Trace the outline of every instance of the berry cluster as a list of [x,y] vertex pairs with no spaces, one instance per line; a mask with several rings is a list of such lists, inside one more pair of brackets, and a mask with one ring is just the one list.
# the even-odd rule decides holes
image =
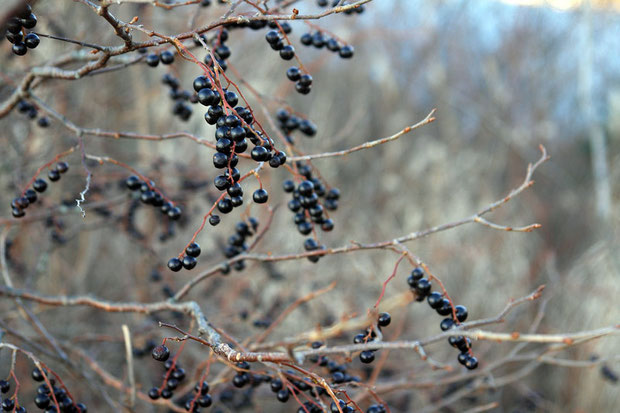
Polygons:
[[139,177],[132,175],[125,180],[125,183],[128,189],[132,191],[140,191],[140,201],[147,205],[151,205],[156,208],[160,208],[161,212],[166,215],[172,220],[176,220],[180,219],[182,212],[180,207],[176,206],[171,202],[166,200],[160,192],[156,190],[152,181],[148,183],[142,181]]
[[174,60],[174,53],[168,50],[164,50],[160,54],[154,53],[148,54],[145,59],[147,66],[154,67],[158,66],[160,60],[162,64],[167,65],[172,64]]
[[[371,342],[376,338],[376,332],[372,328],[368,328],[362,333],[356,335],[353,340],[353,344],[359,344]],[[373,362],[375,358],[374,354],[376,350],[365,350],[360,353],[359,357],[361,362],[365,364],[368,364]],[[387,327],[391,322],[391,317],[389,313],[385,312],[379,314],[377,321],[377,325],[380,331],[382,327]]]
[[[227,244],[223,251],[226,258],[232,258],[248,250],[248,247],[245,240],[256,233],[259,225],[259,221],[253,217],[248,218],[249,224],[244,221],[238,222],[235,227],[235,233],[228,238]],[[245,262],[241,260],[242,261],[237,261],[233,264],[233,268],[238,271],[242,271],[245,267]]]
[[[75,403],[67,392],[64,387],[55,386],[55,380],[52,378],[47,379],[52,386],[51,390],[47,383],[42,383],[37,389],[37,394],[34,400],[35,405],[46,413],[56,412],[59,411],[63,413],[87,413],[87,407],[82,403]],[[32,379],[37,382],[43,382],[45,379],[43,372],[38,368],[34,368],[31,375]],[[53,404],[52,392],[57,402],[57,406]],[[3,409],[9,411],[13,409],[6,409],[3,404]],[[26,412],[26,409],[22,407],[22,412]],[[45,376],[49,377],[46,371]],[[21,410],[15,410],[16,412]]]
[[277,111],[276,116],[279,128],[283,133],[288,143],[293,144],[294,142],[291,133],[298,130],[308,137],[314,137],[318,131],[316,125],[307,119],[302,119],[283,108]]
[[33,29],[37,23],[36,15],[32,12],[31,5],[25,4],[16,16],[11,17],[7,24],[6,39],[13,44],[12,51],[15,55],[22,56],[26,54],[28,50],[36,48],[40,44],[40,39],[37,34],[32,32],[25,34],[27,29]]
[[313,33],[305,33],[301,36],[300,41],[304,46],[313,46],[318,49],[325,47],[329,50],[338,53],[340,57],[345,59],[352,58],[354,53],[354,50],[353,46],[345,44],[341,44],[336,38],[325,36],[321,31],[317,31]]
[[201,254],[201,249],[198,243],[193,242],[188,246],[186,247],[184,256],[180,259],[176,257],[171,258],[168,262],[168,268],[173,271],[176,272],[180,271],[183,268],[190,270],[194,268],[197,264],[197,257]]
[[[291,180],[284,181],[283,186],[284,191],[292,194],[293,198],[288,203],[288,208],[295,213],[294,221],[297,226],[298,231],[303,235],[308,235],[314,230],[314,224],[319,224],[323,231],[330,231],[334,228],[334,224],[333,220],[325,216],[327,210],[336,210],[338,206],[338,200],[340,196],[340,192],[337,188],[333,188],[328,191],[318,178],[313,177],[311,168],[307,165],[299,163],[297,165],[298,173],[306,179],[297,185]],[[323,203],[318,202],[322,196],[324,199]]]
[[[21,197],[14,198],[11,203],[12,213],[13,217],[18,218],[25,216],[25,209],[31,204],[37,201],[38,197],[36,192],[41,193],[47,189],[47,183],[44,179],[38,178],[33,183],[33,189],[28,189],[24,191]],[[62,161],[56,164],[55,168],[48,171],[48,177],[52,182],[56,182],[61,178],[61,174],[67,173],[69,166],[66,162]]]
[[169,96],[174,102],[172,113],[184,121],[189,121],[193,111],[191,106],[186,102],[197,103],[198,99],[196,94],[191,94],[189,91],[181,89],[178,79],[169,74],[165,74],[162,79],[162,82],[170,87],[170,91]]
[[[440,325],[441,331],[446,331],[455,327],[460,323],[466,321],[468,314],[467,307],[460,305],[456,305],[453,310],[451,302],[439,292],[431,292],[432,285],[429,279],[425,278],[424,270],[419,267],[415,267],[412,271],[407,280],[410,287],[416,294],[416,300],[421,301],[426,298],[429,305],[441,316],[448,316],[441,321]],[[470,339],[462,336],[454,336],[449,338],[450,345],[456,348],[460,351],[458,358],[459,363],[463,365],[468,369],[475,369],[478,365],[478,360],[471,352],[472,344]]]
[[[36,119],[38,115],[38,111],[36,107],[30,103],[24,100],[20,100],[17,106],[18,112],[26,114],[28,118],[32,120]],[[50,120],[45,116],[40,116],[37,121],[38,126],[45,128],[50,125]]]

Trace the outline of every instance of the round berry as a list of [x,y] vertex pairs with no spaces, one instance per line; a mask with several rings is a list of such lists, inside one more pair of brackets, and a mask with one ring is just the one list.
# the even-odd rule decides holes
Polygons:
[[374,361],[375,357],[374,352],[369,350],[365,351],[362,351],[359,356],[361,362],[367,364],[371,363]]
[[268,192],[264,189],[260,188],[262,189],[257,189],[253,194],[253,201],[258,204],[262,204],[267,202],[268,200]]
[[439,315],[446,316],[452,313],[452,307],[449,300],[447,298],[443,298],[440,305],[436,308],[436,311]]
[[196,77],[193,81],[193,87],[196,92],[198,92],[202,89],[206,89],[204,88],[210,89],[212,86],[212,84],[208,77],[203,75]]
[[295,54],[295,50],[293,46],[291,45],[285,45],[279,52],[281,58],[285,60],[290,60],[294,58]]
[[213,226],[215,226],[219,224],[221,220],[219,216],[217,215],[211,215],[209,218],[209,224]]
[[278,31],[276,30],[271,30],[266,33],[265,38],[269,44],[274,44],[276,43],[280,40],[280,36]]
[[167,213],[168,217],[172,220],[178,220],[181,216],[182,212],[180,208],[181,207],[175,206],[171,208],[170,209]]
[[59,180],[61,176],[60,177],[60,173],[56,170],[51,170],[49,171],[48,172],[48,179],[49,177],[50,181],[55,182]]
[[299,80],[301,76],[301,72],[299,68],[295,67],[291,67],[287,70],[286,74],[289,80],[293,81],[297,81]]
[[155,67],[159,64],[159,57],[158,55],[153,53],[146,56],[145,60],[148,66]]
[[38,35],[34,33],[29,33],[25,36],[24,40],[24,44],[25,44],[27,48],[33,49],[37,47],[40,43],[40,39]]
[[148,391],[148,395],[150,399],[155,400],[159,399],[160,395],[159,389],[157,387],[153,387]]
[[311,91],[311,87],[309,86],[305,86],[298,82],[295,86],[295,90],[299,93],[305,95],[310,93]]
[[472,356],[468,356],[465,361],[464,365],[467,369],[471,370],[476,369],[478,365],[478,361],[476,357]]
[[152,356],[155,360],[159,361],[164,362],[169,358],[170,354],[170,350],[164,345],[159,345],[155,347],[154,347],[152,351]]
[[312,44],[312,39],[313,41],[312,34],[308,33],[305,33],[301,36],[300,41],[303,45],[304,45],[308,46]]
[[180,271],[183,266],[183,264],[181,260],[176,257],[174,257],[170,259],[167,264],[168,268],[173,271],[176,272]]
[[48,117],[42,116],[37,121],[38,126],[43,128],[47,128],[50,124],[50,121]]
[[220,152],[216,152],[213,156],[213,163],[216,168],[221,169],[227,167],[229,158],[228,157],[225,153]]
[[440,327],[442,331],[446,331],[456,326],[452,318],[445,318],[441,321],[440,326]]
[[270,156],[270,151],[266,148],[262,146],[257,146],[252,149],[251,154],[252,159],[257,162],[261,162],[268,161]]
[[443,297],[441,293],[437,292],[433,292],[428,295],[427,300],[427,301],[431,308],[436,309],[440,306],[442,305],[442,303]]
[[456,317],[459,322],[463,322],[467,319],[468,313],[466,306],[458,305],[456,306],[455,307]]
[[332,219],[325,219],[321,224],[321,229],[326,232],[332,231],[334,227],[334,223]]
[[232,211],[233,207],[232,202],[230,198],[225,197],[218,202],[217,207],[220,212],[224,214],[226,214]]
[[131,191],[140,189],[142,182],[137,176],[133,175],[126,179],[125,183],[128,188],[128,189],[133,190]]
[[1,381],[0,379],[0,392],[3,393],[7,393],[10,389],[10,382],[6,380],[2,379]]
[[64,173],[68,171],[69,167],[69,166],[67,163],[67,162],[62,161],[56,164],[56,170],[60,173]]
[[337,40],[333,38],[329,38],[326,44],[327,49],[334,52],[338,52],[340,49],[341,48]]
[[37,394],[34,400],[35,405],[40,409],[44,409],[47,408],[50,403],[50,398],[48,395],[44,394]]
[[227,91],[224,95],[224,97],[227,103],[231,106],[236,106],[238,102],[238,97],[236,93],[232,91]]
[[389,313],[385,312],[378,315],[378,325],[382,327],[387,327],[391,322],[391,316]]
[[427,278],[423,278],[418,281],[416,286],[415,289],[417,293],[421,296],[426,297],[431,291],[431,287],[432,287],[431,283]]
[[283,403],[287,402],[289,398],[290,394],[290,391],[287,389],[282,389],[277,392],[277,400]]
[[162,63],[166,65],[173,63],[174,59],[174,55],[171,51],[167,50],[166,50],[162,52],[159,57]]
[[44,179],[40,179],[40,178],[36,180],[35,180],[33,184],[33,186],[34,190],[40,193],[44,192],[47,188],[47,183]]
[[13,43],[12,50],[15,55],[22,56],[26,54],[27,52],[27,47],[23,42],[19,41],[14,44]]
[[192,242],[185,250],[186,254],[189,256],[193,257],[197,257],[201,254],[201,249],[198,243],[194,242]]
[[200,397],[197,400],[197,404],[201,407],[206,408],[212,405],[212,397],[208,394],[204,394],[204,395]]
[[304,74],[300,76],[298,83],[298,84],[304,87],[308,87],[312,84],[313,80],[312,76],[308,74]]
[[187,255],[183,258],[182,263],[183,267],[188,270],[190,270],[194,268],[197,264],[197,262],[196,258],[192,256]]
[[349,45],[344,45],[346,46],[341,47],[339,51],[339,56],[342,58],[349,59],[347,58],[352,58],[354,53],[354,49],[353,47]]

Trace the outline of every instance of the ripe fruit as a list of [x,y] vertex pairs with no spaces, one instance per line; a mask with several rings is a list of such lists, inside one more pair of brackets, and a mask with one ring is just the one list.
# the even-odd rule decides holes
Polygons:
[[290,391],[287,389],[282,389],[277,392],[277,398],[280,402],[284,403],[288,401],[290,395]]
[[440,327],[442,331],[446,331],[456,326],[452,318],[445,318],[441,321],[440,326]]
[[172,220],[178,220],[181,216],[182,212],[180,208],[181,207],[175,206],[171,208],[170,209],[167,213],[168,217]]
[[449,300],[447,298],[443,298],[440,305],[436,308],[436,311],[439,315],[446,316],[452,313],[452,307]]
[[128,188],[128,189],[133,190],[131,191],[140,189],[142,182],[137,176],[133,175],[126,179],[125,183]]
[[17,42],[12,46],[12,50],[15,55],[22,56],[26,54],[27,52],[27,46],[22,42]]
[[37,47],[40,43],[40,39],[38,35],[34,33],[28,33],[24,38],[24,44],[25,44],[27,48],[33,49]]
[[253,194],[253,198],[254,202],[259,204],[266,203],[268,200],[268,194],[266,190],[261,188],[262,189],[257,189]]
[[456,317],[459,322],[463,322],[467,319],[468,313],[466,306],[458,305],[456,306],[455,307]]
[[164,362],[169,359],[170,353],[170,352],[168,348],[164,345],[159,345],[155,347],[154,347],[152,351],[152,358],[158,361]]
[[437,292],[433,292],[427,296],[427,301],[431,308],[436,309],[440,306],[442,305],[442,303],[443,297],[441,293]]
[[218,202],[217,207],[220,212],[226,214],[232,211],[233,207],[232,203],[230,198],[225,197]]
[[69,167],[69,166],[67,163],[67,162],[62,161],[56,164],[56,169],[59,173],[63,173],[63,174],[68,171]]
[[10,389],[10,383],[6,380],[2,379],[1,381],[0,379],[0,392],[3,393],[7,393]]
[[390,324],[391,320],[391,317],[389,313],[385,312],[378,315],[378,325],[382,327],[386,327]]
[[211,215],[209,218],[209,224],[213,226],[215,226],[219,224],[221,220],[219,216],[217,215]]
[[196,258],[192,256],[186,255],[183,259],[182,264],[185,269],[190,270],[194,268],[197,264],[197,262]]
[[299,68],[295,67],[291,67],[287,70],[286,74],[289,80],[293,81],[297,81],[299,80],[301,76],[301,72]]
[[418,294],[423,297],[427,296],[430,293],[431,289],[431,283],[428,279],[424,278],[423,278],[418,281],[416,286],[415,289]]
[[476,369],[478,365],[478,361],[476,357],[472,356],[467,356],[464,363],[463,363],[466,368],[470,370]]
[[285,45],[279,52],[281,58],[285,60],[290,60],[294,58],[295,54],[295,50],[293,46],[291,45]]
[[155,67],[159,64],[159,57],[158,55],[153,53],[146,56],[145,60],[148,66]]
[[55,182],[59,180],[60,178],[60,173],[56,170],[52,170],[48,171],[48,178],[51,180],[49,181]]
[[186,254],[189,256],[193,257],[197,257],[201,254],[201,249],[198,243],[192,242],[185,250]]
[[174,60],[174,54],[170,51],[168,50],[164,50],[159,56],[162,63],[166,65],[171,64]]
[[157,387],[152,387],[148,392],[149,399],[156,400],[160,397],[159,389]]
[[176,258],[178,257],[174,257],[170,259],[167,264],[168,268],[173,271],[176,272],[180,271],[183,266],[183,264],[180,259]]
[[339,51],[339,56],[346,59],[353,57],[354,51],[353,47],[349,45],[344,45],[346,46],[341,47]]
[[361,362],[367,364],[371,363],[375,358],[374,352],[370,350],[366,350],[368,351],[362,351],[359,356]]

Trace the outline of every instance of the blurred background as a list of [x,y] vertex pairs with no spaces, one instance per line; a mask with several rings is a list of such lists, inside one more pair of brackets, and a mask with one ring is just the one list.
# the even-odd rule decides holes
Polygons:
[[[228,74],[238,83],[264,126],[272,133],[261,106],[272,116],[285,103],[319,127],[315,139],[295,136],[297,148],[308,154],[339,150],[392,134],[420,120],[437,107],[436,122],[388,144],[342,157],[314,161],[324,180],[342,192],[334,232],[318,234],[328,247],[382,240],[467,217],[503,196],[523,181],[527,164],[538,160],[542,143],[552,157],[534,175],[534,186],[486,218],[501,225],[520,226],[538,222],[543,227],[531,233],[509,233],[471,224],[407,244],[442,281],[454,300],[468,307],[471,320],[496,316],[510,299],[523,296],[546,283],[543,299],[515,309],[503,324],[488,327],[495,331],[527,331],[541,314],[540,333],[578,332],[619,323],[620,142],[620,1],[457,1],[379,0],[367,4],[364,14],[330,16],[311,23],[293,22],[292,43],[314,78],[314,88],[308,96],[297,95],[284,75],[289,65],[268,48],[263,31],[233,30],[228,44],[232,52]],[[184,219],[172,228],[161,215],[131,199],[121,183],[130,173],[112,165],[88,164],[95,176],[86,203],[99,203],[82,219],[73,202],[85,185],[85,172],[76,153],[67,158],[72,169],[59,183],[51,184],[42,201],[27,212],[33,219],[11,224],[9,203],[40,166],[75,143],[77,138],[56,120],[46,129],[16,111],[0,120],[1,224],[8,229],[7,264],[15,285],[48,294],[92,294],[111,301],[160,301],[191,277],[223,260],[222,248],[242,212],[236,209],[216,228],[207,227],[198,237],[203,253],[195,270],[172,274],[164,266],[187,243],[216,196],[211,149],[184,139],[160,142],[85,137],[87,153],[108,156],[133,166],[184,207]],[[245,271],[207,279],[188,296],[198,301],[211,321],[241,341],[260,332],[294,300],[337,280],[336,288],[296,310],[270,337],[274,341],[365,312],[374,304],[398,257],[391,251],[372,251],[324,257],[317,265],[304,260],[266,265],[249,262]],[[173,65],[151,68],[142,62],[114,71],[73,81],[48,80],[35,89],[35,95],[80,127],[154,135],[185,131],[213,141],[214,128],[203,121],[204,109],[197,104],[188,123],[172,115],[173,102],[160,78],[172,73],[188,91],[199,68],[178,58]],[[489,387],[456,399],[440,411],[458,412],[496,401],[505,412],[614,412],[620,404],[617,362],[583,368],[542,365],[515,381],[494,388],[492,382],[524,366],[512,362],[493,372]],[[188,320],[164,313],[152,317],[30,305],[58,341],[80,348],[122,381],[127,377],[120,324],[129,324],[137,348],[171,333],[157,328],[158,319],[188,327]],[[106,45],[120,44],[108,25],[85,6],[71,1],[38,2],[34,7],[40,32]],[[171,35],[219,18],[227,9],[214,3],[211,7],[187,6],[168,11],[148,5],[125,4],[110,10],[125,22],[137,15],[144,26]],[[302,251],[304,238],[295,229],[280,183],[291,175],[282,168],[260,174],[275,211],[271,227],[255,252],[282,254]],[[5,99],[26,71],[79,48],[43,37],[40,46],[23,58],[12,55],[7,41],[0,48],[0,98]],[[385,330],[387,339],[418,339],[439,333],[439,320],[426,305],[411,303],[392,312],[394,328]],[[440,380],[456,373],[434,372],[412,352],[392,350],[377,382]],[[468,383],[404,389],[383,395],[394,412],[411,412],[433,407]],[[0,319],[7,338],[28,348],[47,344],[17,314],[12,300],[0,299]],[[299,44],[299,36],[318,27],[330,31],[356,47],[352,61]],[[258,388],[252,405],[240,390],[231,401],[218,401],[212,411],[292,411],[298,406],[278,404],[268,389]],[[95,411],[110,411],[96,378],[88,386],[54,359],[41,355]],[[556,354],[560,358],[586,361],[618,355],[620,349],[617,338],[607,337]],[[482,368],[507,355],[515,345],[481,342],[474,347]],[[144,391],[161,381],[157,364],[148,356],[136,362],[136,379]],[[190,342],[179,359],[187,370],[205,359],[205,349]],[[458,369],[454,351],[443,342],[428,347],[429,355]],[[403,264],[386,290],[386,300],[404,291],[409,268]],[[265,206],[252,205],[246,194],[247,213],[266,223],[269,215]],[[306,0],[294,5],[303,13],[318,12],[315,1]],[[10,354],[2,351],[0,377],[7,373]],[[356,332],[349,332],[327,344],[349,343]],[[368,373],[355,358],[350,367],[364,378]],[[26,377],[32,366],[23,359],[17,366]],[[34,390],[26,379],[22,386],[25,401]],[[232,387],[224,382],[213,393],[221,395]],[[248,195],[258,186],[252,180],[243,186]],[[159,411],[143,403],[136,411]],[[248,161],[240,163],[242,173],[253,167]],[[112,399],[119,400],[118,391],[108,390]]]

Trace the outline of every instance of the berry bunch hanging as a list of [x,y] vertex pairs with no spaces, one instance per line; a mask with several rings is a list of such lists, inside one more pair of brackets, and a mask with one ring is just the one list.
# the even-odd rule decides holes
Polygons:
[[40,38],[36,33],[32,32],[27,33],[27,30],[32,29],[37,25],[37,17],[32,11],[31,6],[27,4],[24,4],[16,15],[10,18],[7,24],[7,30],[5,36],[8,41],[13,44],[12,51],[15,55],[22,56],[28,52],[28,49],[34,49],[40,44]]
[[[445,297],[440,292],[431,292],[432,288],[431,281],[425,277],[425,271],[420,267],[416,267],[412,271],[407,280],[411,290],[415,292],[417,301],[422,301],[426,298],[429,306],[442,316],[450,316],[443,319],[440,323],[440,327],[442,331],[446,331],[455,327],[460,323],[466,321],[468,314],[467,307],[460,305],[453,307],[449,299]],[[468,369],[475,369],[478,365],[478,359],[471,353],[472,344],[470,339],[462,336],[454,336],[449,338],[449,344],[459,350],[458,362],[463,365]]]
[[[13,199],[11,203],[12,213],[13,217],[18,218],[25,216],[25,209],[29,207],[29,205],[35,203],[38,199],[37,193],[43,193],[47,188],[48,184],[44,179],[38,178],[33,182],[32,189],[28,189],[23,192],[22,196]],[[62,174],[64,174],[69,170],[69,166],[66,162],[62,161],[56,164],[54,168],[48,171],[48,178],[53,182],[60,180]]]
[[[253,236],[256,232],[258,230],[259,222],[255,217],[249,217],[248,222],[242,221],[238,222],[235,227],[235,233],[228,238],[227,244],[224,248],[224,254],[226,258],[232,258],[248,250],[248,247],[246,243],[247,238]],[[245,263],[243,260],[237,261],[233,264],[233,268],[238,271],[242,271],[245,267]]]
[[156,208],[160,208],[161,213],[167,215],[170,220],[177,220],[181,218],[182,212],[181,208],[175,205],[164,197],[160,191],[156,189],[154,184],[151,180],[148,184],[135,175],[132,175],[125,180],[125,183],[128,189],[134,192],[140,192],[140,201],[146,205],[150,205]]
[[169,96],[174,102],[172,111],[173,115],[177,116],[184,121],[188,121],[191,117],[193,110],[191,106],[186,102],[197,103],[198,101],[196,94],[192,94],[188,91],[181,89],[178,79],[169,74],[165,74],[162,79],[163,83],[170,87]]

